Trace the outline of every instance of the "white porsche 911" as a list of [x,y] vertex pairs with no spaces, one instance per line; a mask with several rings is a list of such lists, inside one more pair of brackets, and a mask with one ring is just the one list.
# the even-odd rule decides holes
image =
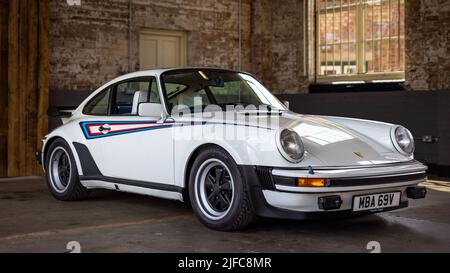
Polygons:
[[426,167],[413,159],[414,141],[410,132],[404,127],[385,123],[347,118],[303,115],[291,112],[251,75],[243,72],[208,68],[187,68],[144,71],[129,74],[116,78],[97,89],[74,111],[57,111],[64,124],[45,137],[43,150],[37,155],[45,170],[50,191],[59,200],[78,200],[87,198],[92,189],[101,188],[190,202],[199,220],[210,228],[227,231],[240,229],[248,225],[256,216],[297,219],[348,216],[387,211],[407,207],[409,199],[425,198],[426,189],[417,185],[426,180]]

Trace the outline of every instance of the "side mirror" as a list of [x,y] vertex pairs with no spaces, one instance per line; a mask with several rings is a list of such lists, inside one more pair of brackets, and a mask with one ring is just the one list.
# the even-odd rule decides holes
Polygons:
[[290,105],[289,101],[283,101],[283,103],[287,108],[289,111]]
[[162,111],[162,105],[157,103],[140,103],[138,107],[138,115],[144,117],[161,117]]

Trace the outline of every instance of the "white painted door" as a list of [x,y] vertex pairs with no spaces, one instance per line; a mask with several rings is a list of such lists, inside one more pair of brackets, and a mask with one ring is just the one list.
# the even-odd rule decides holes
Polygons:
[[180,67],[186,65],[186,40],[185,33],[174,31],[141,31],[139,41],[140,70],[145,70],[157,68]]
[[98,146],[92,153],[101,152],[101,160],[98,164],[104,177],[171,185],[174,183],[173,160],[173,151],[172,124],[158,123],[162,116],[148,117],[139,117],[137,111],[139,103],[148,102],[156,103],[160,102],[156,78],[138,78],[117,84],[111,88],[110,108],[108,116],[98,117],[95,122],[87,124],[87,131]]

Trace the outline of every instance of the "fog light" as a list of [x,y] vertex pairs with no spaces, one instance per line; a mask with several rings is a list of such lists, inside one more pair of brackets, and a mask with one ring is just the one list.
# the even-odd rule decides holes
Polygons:
[[340,196],[327,196],[325,197],[320,197],[318,200],[318,204],[320,209],[327,211],[330,210],[335,210],[340,209],[341,205],[342,205],[343,201]]
[[424,187],[410,187],[406,190],[407,193],[407,197],[410,199],[421,199],[425,198],[427,193],[427,189]]
[[302,187],[324,187],[328,184],[327,183],[326,179],[312,178],[299,178],[297,182],[297,186]]

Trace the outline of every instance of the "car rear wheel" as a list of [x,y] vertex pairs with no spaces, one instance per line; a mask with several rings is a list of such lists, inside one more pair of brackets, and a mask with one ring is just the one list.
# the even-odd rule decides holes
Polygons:
[[63,139],[56,139],[51,145],[46,153],[45,166],[48,186],[51,193],[56,199],[64,201],[72,201],[84,199],[89,196],[90,191],[84,187],[82,185],[79,179],[78,173],[74,157],[68,144]]
[[252,222],[254,215],[253,207],[251,201],[248,186],[242,178],[238,167],[229,154],[221,149],[215,148],[208,148],[200,152],[193,164],[190,174],[189,193],[191,205],[200,221],[210,228],[218,230],[227,231],[242,229]]

